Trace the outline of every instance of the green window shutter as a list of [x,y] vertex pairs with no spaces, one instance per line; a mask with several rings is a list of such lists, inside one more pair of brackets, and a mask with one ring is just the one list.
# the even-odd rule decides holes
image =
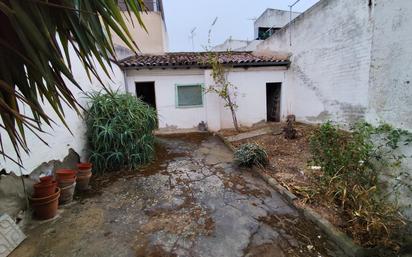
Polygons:
[[203,106],[203,94],[202,85],[198,84],[199,85],[177,85],[176,87],[177,107],[198,107]]

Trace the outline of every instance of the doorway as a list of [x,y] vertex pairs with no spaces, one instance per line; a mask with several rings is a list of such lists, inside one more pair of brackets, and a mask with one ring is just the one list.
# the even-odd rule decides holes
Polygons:
[[137,82],[135,83],[136,91],[136,96],[146,103],[150,106],[156,109],[155,87],[155,83],[153,82]]
[[280,122],[281,97],[281,83],[267,83],[266,85],[267,109],[267,121],[270,122]]

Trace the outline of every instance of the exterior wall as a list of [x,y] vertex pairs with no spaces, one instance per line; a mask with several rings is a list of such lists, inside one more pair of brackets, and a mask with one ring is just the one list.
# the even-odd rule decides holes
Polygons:
[[[86,128],[83,119],[77,113],[66,107],[65,114],[66,121],[73,134],[60,122],[50,105],[45,105],[45,112],[50,115],[57,124],[53,124],[53,128],[42,126],[46,133],[42,137],[49,145],[48,147],[43,143],[30,131],[26,131],[28,146],[31,151],[29,155],[22,154],[24,170],[22,170],[24,174],[29,174],[40,165],[51,160],[61,160],[68,155],[70,148],[74,149],[81,157],[86,158]],[[72,92],[82,106],[87,106],[87,100],[84,92],[103,89],[100,84],[95,78],[91,82],[84,71],[82,66],[76,56],[75,52],[71,48],[70,55],[72,58],[72,67],[74,76],[84,91],[83,93],[76,87],[69,82],[70,88]],[[111,79],[105,76],[102,69],[98,69],[98,73],[100,74],[104,84],[109,87],[121,90],[124,88],[124,81],[123,72],[114,64],[112,64],[113,72],[111,75]],[[4,169],[8,172],[13,172],[18,175],[20,174],[19,167],[10,161],[0,161],[0,169]],[[4,137],[4,146],[7,153],[14,153],[13,148],[8,138]],[[27,115],[31,114],[28,110]]]
[[[369,79],[372,26],[370,21],[371,9],[368,5],[368,1],[360,0],[323,0],[304,13],[297,17],[293,22],[277,32],[258,46],[258,51],[286,51],[291,53],[291,66],[286,76],[287,83],[293,86],[293,99],[290,103],[290,112],[294,113],[299,120],[309,122],[320,122],[331,119],[344,124],[351,123],[364,116],[368,106],[368,83]],[[290,32],[292,41],[290,46]]]
[[[369,93],[368,120],[372,122],[384,121],[398,127],[412,131],[412,117],[411,113],[412,101],[412,71],[410,67],[412,60],[412,18],[410,14],[412,13],[412,5],[410,1],[394,0],[377,0],[374,6],[374,24],[372,48],[372,60],[370,74]],[[412,186],[412,158],[407,158],[405,164],[401,168],[409,177],[405,176],[401,178],[403,182]],[[403,191],[399,198],[400,203],[406,205],[411,205],[412,192],[409,188]],[[405,156],[412,157],[412,145],[401,147],[401,151]],[[412,220],[412,207],[405,211],[406,215]]]
[[[178,128],[183,129],[196,127],[202,121],[207,122],[210,130],[215,131],[225,128],[229,128],[233,127],[232,119],[230,111],[224,107],[223,101],[215,93],[206,93],[204,96],[204,103],[202,107],[188,108],[176,108],[176,101],[175,84],[197,84],[201,83],[208,87],[214,84],[210,74],[211,70],[190,69],[192,70],[154,70],[150,71],[146,70],[127,70],[127,91],[131,93],[135,93],[135,82],[144,82],[155,81],[156,105],[159,117],[159,128]],[[237,94],[236,101],[239,108],[237,111],[237,117],[240,124],[244,126],[250,126],[258,122],[266,119],[266,83],[277,82],[284,83],[286,67],[262,67],[260,68],[251,68],[247,69],[239,68],[232,70],[228,75],[228,80],[237,87]],[[283,83],[281,115],[284,116],[287,114],[287,107],[288,87]]]
[[219,45],[216,46],[211,50],[216,51],[255,51],[258,44],[262,42],[262,40],[254,40],[250,41],[244,40],[235,40],[227,39],[225,42]]
[[411,113],[412,101],[412,71],[409,66],[412,62],[412,15],[412,5],[410,1],[394,0],[380,0],[376,2],[374,9],[374,29],[372,47],[372,58],[369,89],[369,118],[371,121],[378,120],[383,120],[397,127],[412,130],[412,117]]
[[[412,72],[407,65],[412,62],[412,19],[410,15],[412,8],[411,2],[399,0],[322,0],[258,46],[258,51],[287,51],[291,53],[291,66],[286,75],[286,82],[291,88],[291,110],[300,121],[317,123],[332,120],[344,125],[350,124],[362,118],[376,124],[383,122],[412,131],[412,118],[410,110],[412,103],[412,89],[411,82]],[[401,169],[408,175],[400,179],[412,186],[411,176],[412,159],[408,158]],[[402,191],[399,202],[409,206],[412,193],[407,189]],[[410,146],[399,149],[406,156],[412,156],[412,150]],[[408,218],[412,218],[412,207],[404,211]]]
[[[281,100],[281,117],[284,118],[287,114],[287,109],[288,87],[285,83],[285,76],[286,68],[269,67],[267,68],[263,68],[235,69],[228,74],[228,80],[237,87],[237,95],[235,99],[238,106],[237,117],[240,126],[250,126],[261,121],[266,121],[267,117],[266,88],[266,83],[277,82],[282,83]],[[232,117],[230,111],[221,104],[221,128],[232,128],[233,126]]]
[[[166,27],[161,12],[153,12],[141,13],[141,17],[145,26],[146,26],[147,32],[142,28],[140,26],[138,20],[133,16],[133,14],[131,18],[127,12],[123,12],[123,16],[130,32],[133,38],[138,46],[141,53],[163,53],[167,51],[168,47],[168,40],[167,36]],[[114,32],[112,35],[113,43],[127,48],[127,46]]]
[[235,51],[236,49],[245,47],[251,42],[247,40],[239,40],[227,39],[226,41],[219,45],[214,46],[212,49],[212,51],[226,51],[231,50]]
[[[276,28],[281,28],[283,27],[290,22],[290,12],[288,11],[273,9],[268,9],[255,21],[254,26],[254,39],[258,38],[258,31],[259,27]],[[301,14],[297,12],[292,12],[292,19],[296,18],[296,17]]]
[[154,70],[153,71],[143,70],[139,71],[135,70],[131,70],[127,71],[127,91],[135,95],[135,82],[155,82],[156,108],[157,108],[159,123],[159,128],[192,128],[197,126],[202,121],[206,121],[206,106],[204,102],[203,107],[183,108],[176,108],[176,84],[204,84],[204,70]]

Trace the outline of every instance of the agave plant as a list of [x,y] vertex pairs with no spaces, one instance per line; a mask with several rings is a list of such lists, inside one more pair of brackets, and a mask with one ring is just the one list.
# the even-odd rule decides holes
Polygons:
[[156,111],[141,100],[130,94],[126,93],[125,94],[108,90],[106,93],[99,92],[91,93],[89,96],[91,105],[86,115],[87,133],[89,146],[91,153],[90,160],[93,164],[95,172],[103,172],[107,170],[118,170],[124,167],[131,168],[135,168],[142,164],[149,162],[152,158],[154,153],[154,137],[152,132],[157,126],[157,120]]
[[[25,137],[25,131],[31,131],[41,139],[42,123],[50,126],[53,122],[43,108],[45,102],[49,104],[64,124],[64,104],[78,112],[80,107],[67,85],[64,79],[65,78],[76,86],[81,89],[81,85],[77,83],[71,72],[69,47],[73,48],[84,67],[89,77],[94,76],[100,80],[95,65],[95,59],[108,75],[106,67],[110,67],[110,58],[114,57],[114,48],[110,33],[115,33],[127,44],[130,49],[137,49],[127,28],[118,6],[118,0],[95,0],[91,1],[69,0],[0,0],[0,115],[1,119],[0,128],[0,154],[13,160],[3,147],[3,137],[6,132],[14,147],[18,159],[13,161],[20,161],[20,150],[29,151]],[[129,14],[137,17],[140,26],[144,26],[140,17],[140,11],[145,10],[143,0],[122,0],[129,11]],[[22,112],[23,106],[30,109],[32,114],[28,115]]]

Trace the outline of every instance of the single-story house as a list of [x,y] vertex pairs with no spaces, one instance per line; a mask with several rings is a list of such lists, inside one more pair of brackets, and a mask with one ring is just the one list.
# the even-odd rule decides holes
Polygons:
[[[225,107],[223,101],[214,93],[206,93],[204,89],[215,84],[211,75],[211,68],[207,63],[208,53],[202,52],[181,52],[179,53],[168,53],[160,55],[151,55],[147,54],[129,57],[120,61],[120,67],[124,70],[126,91],[140,97],[157,110],[159,119],[159,128],[173,128],[180,129],[197,127],[200,122],[205,122],[212,131],[233,127],[231,112]],[[248,52],[217,52],[220,63],[230,68],[227,74],[228,81],[232,83],[236,88],[235,100],[238,107],[237,112],[237,118],[240,125],[249,126],[261,121],[279,121],[288,114],[287,88],[284,84],[286,72],[290,63],[287,57],[282,58],[275,55],[263,54]]]

